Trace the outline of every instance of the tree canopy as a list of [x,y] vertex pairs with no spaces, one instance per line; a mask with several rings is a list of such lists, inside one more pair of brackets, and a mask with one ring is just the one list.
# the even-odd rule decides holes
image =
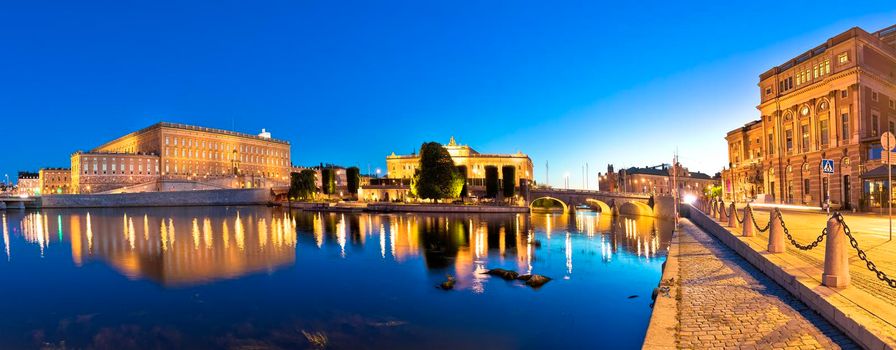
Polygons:
[[412,182],[415,187],[414,193],[420,198],[425,199],[450,199],[458,197],[463,187],[464,181],[462,175],[459,174],[448,151],[440,144],[436,142],[428,142],[421,145],[420,152],[420,161],[419,172],[415,174],[415,181]]
[[506,198],[512,198],[515,194],[515,189],[516,185],[515,183],[516,171],[516,167],[511,165],[506,165],[502,167],[502,173],[503,183],[502,181],[503,196]]
[[485,181],[486,193],[485,197],[490,198],[496,198],[498,191],[499,183],[498,172],[498,168],[495,166],[485,166]]
[[336,175],[334,169],[330,168],[322,168],[321,171],[321,181],[322,187],[321,191],[325,194],[329,195],[335,193],[336,189],[335,183]]
[[353,194],[351,195],[356,195],[360,186],[360,172],[358,167],[353,167],[346,168],[346,184],[348,193]]
[[316,172],[312,170],[306,169],[298,173],[290,173],[290,188],[288,194],[288,198],[305,199],[311,198],[317,190],[316,183]]

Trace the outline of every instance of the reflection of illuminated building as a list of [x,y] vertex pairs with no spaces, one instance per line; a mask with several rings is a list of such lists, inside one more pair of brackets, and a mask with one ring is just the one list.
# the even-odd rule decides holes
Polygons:
[[132,215],[124,214],[120,217],[108,215],[116,211],[99,210],[89,213],[69,213],[68,227],[62,228],[62,220],[48,220],[53,214],[31,213],[22,220],[22,232],[27,241],[46,247],[52,231],[68,232],[72,250],[72,259],[76,265],[81,265],[84,259],[101,259],[131,278],[146,277],[165,285],[184,285],[225,278],[232,278],[254,272],[268,270],[293,263],[295,258],[295,230],[291,219],[283,213],[264,218],[248,208],[248,212],[234,217],[216,217],[210,216],[191,218],[170,217],[164,214],[139,212]]

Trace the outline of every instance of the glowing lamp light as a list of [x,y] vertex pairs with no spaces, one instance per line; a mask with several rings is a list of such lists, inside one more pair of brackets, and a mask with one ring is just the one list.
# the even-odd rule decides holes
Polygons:
[[683,202],[687,204],[691,204],[695,203],[697,199],[695,195],[691,194],[687,194],[683,196]]

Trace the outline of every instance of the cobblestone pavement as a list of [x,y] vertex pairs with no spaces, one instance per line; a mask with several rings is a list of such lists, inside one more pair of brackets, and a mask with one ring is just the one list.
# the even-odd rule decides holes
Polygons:
[[816,349],[859,348],[849,338],[723,244],[688,221],[682,221],[679,251],[679,280],[681,287],[681,299],[679,305],[680,328],[678,332],[678,347],[689,349],[737,348],[750,349]]

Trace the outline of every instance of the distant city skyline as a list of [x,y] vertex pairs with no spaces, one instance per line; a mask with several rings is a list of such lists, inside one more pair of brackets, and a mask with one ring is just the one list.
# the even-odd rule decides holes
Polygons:
[[767,8],[774,5],[776,13],[805,13],[805,5],[767,2],[740,4],[737,12],[718,3],[603,6],[589,3],[559,6],[534,2],[428,4],[409,2],[386,6],[369,3],[285,3],[264,7],[248,3],[188,2],[175,5],[102,3],[9,4],[0,17],[4,55],[0,56],[0,109],[5,131],[0,173],[14,179],[18,171],[36,171],[43,167],[68,167],[72,152],[96,148],[105,140],[164,121],[258,134],[263,128],[292,145],[292,162],[297,165],[332,163],[386,171],[385,157],[393,152],[406,155],[428,140],[446,143],[451,136],[483,153],[527,153],[533,161],[536,182],[545,181],[545,162],[550,162],[550,185],[563,186],[568,171],[570,187],[582,187],[582,165],[589,163],[589,188],[597,187],[597,172],[605,172],[608,163],[618,168],[670,163],[676,149],[684,166],[712,175],[728,164],[724,134],[758,117],[758,75],[854,25],[873,31],[893,24],[896,12],[888,2],[874,1],[857,8],[810,12],[793,26],[774,25]]

